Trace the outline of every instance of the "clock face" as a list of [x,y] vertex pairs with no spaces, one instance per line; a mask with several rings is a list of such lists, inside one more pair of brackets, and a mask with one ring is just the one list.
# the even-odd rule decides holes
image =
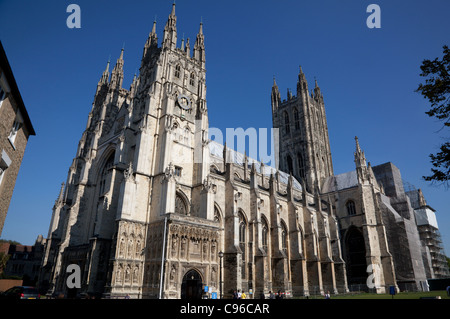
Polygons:
[[185,110],[190,110],[191,108],[191,102],[189,98],[187,96],[183,95],[179,95],[177,99],[177,101],[180,107]]

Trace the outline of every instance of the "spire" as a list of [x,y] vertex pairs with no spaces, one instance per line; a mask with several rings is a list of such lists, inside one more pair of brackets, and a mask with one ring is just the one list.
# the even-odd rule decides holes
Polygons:
[[114,88],[120,88],[122,87],[123,77],[123,71],[124,59],[123,61],[124,48],[122,48],[121,51],[120,55],[112,72],[111,77],[111,87]]
[[356,146],[356,150],[354,154],[355,158],[356,171],[357,175],[358,183],[361,184],[366,184],[368,183],[373,184],[375,179],[373,175],[373,172],[371,166],[366,164],[366,160],[364,152],[361,149],[359,143],[358,137],[355,137]]
[[175,1],[174,1],[172,6],[172,10],[170,16],[176,17],[175,16]]
[[185,49],[185,51],[188,57],[189,55],[190,57],[190,40],[191,39],[187,38]]
[[134,75],[133,80],[130,86],[130,91],[133,96],[135,95],[137,86],[137,70]]
[[202,20],[201,18],[199,33],[199,35],[203,35],[203,25]]
[[278,107],[281,102],[281,98],[278,87],[276,83],[275,76],[273,78],[273,82],[271,98],[272,109],[273,113]]
[[157,48],[158,44],[158,40],[156,32],[156,15],[154,20],[151,32],[150,32],[147,40],[144,47],[142,60],[145,60],[147,57],[148,52],[153,48]]
[[308,93],[308,85],[307,83],[305,74],[304,74],[301,66],[299,66],[299,71],[297,85],[297,96],[301,96],[299,95],[303,92],[301,91]]
[[358,137],[356,135],[355,137],[356,147],[356,151],[354,154],[355,158],[355,162],[357,166],[358,167],[362,166],[366,166],[366,161],[364,152],[361,149],[359,143]]
[[150,32],[148,41],[150,46],[154,45],[157,46],[157,42],[156,25],[156,17],[155,20],[154,20],[151,32]]
[[355,135],[356,149],[356,150],[354,154],[355,158],[355,160],[356,168],[367,167],[366,162],[365,154],[364,153],[361,149],[359,143],[358,137],[356,136]]
[[156,34],[156,16],[153,23],[153,25],[152,30],[150,34]]
[[58,197],[55,202],[55,207],[57,204],[61,204],[63,202],[64,190],[65,184],[66,183],[62,182],[59,195],[58,196]]
[[110,75],[109,73],[110,59],[108,59],[107,65],[105,70],[104,71],[100,80],[100,83],[98,84],[105,84],[107,83],[109,79],[109,75]]
[[321,98],[322,96],[320,89],[317,82],[317,80],[315,77],[315,81],[314,96],[317,98]]
[[172,8],[172,10],[168,18],[168,20],[165,26],[164,31],[163,42],[163,46],[164,48],[175,49],[176,47],[177,38],[176,21],[177,19],[175,13],[175,3],[173,3]]
[[205,62],[205,50],[204,41],[203,28],[203,24],[201,21],[200,24],[199,32],[197,35],[196,41],[194,47],[194,59],[199,60],[197,61]]

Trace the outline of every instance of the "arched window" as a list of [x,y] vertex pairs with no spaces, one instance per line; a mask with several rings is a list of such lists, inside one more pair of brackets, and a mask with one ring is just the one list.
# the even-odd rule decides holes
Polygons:
[[242,212],[240,210],[239,215],[239,246],[242,252],[242,264],[241,271],[243,280],[245,277],[246,279],[246,266],[245,268],[246,262],[246,234],[247,224],[244,216]]
[[183,215],[187,215],[188,212],[187,207],[187,206],[184,199],[182,198],[180,194],[177,193],[176,195],[175,202],[175,213]]
[[181,67],[180,65],[176,65],[175,70],[175,76],[176,78],[180,78],[181,71]]
[[285,134],[289,134],[290,133],[290,129],[289,116],[287,112],[285,110],[284,114],[284,118],[285,130]]
[[347,212],[349,216],[355,215],[356,213],[355,205],[354,201],[350,200],[348,202],[347,200],[346,206]]
[[189,82],[191,86],[194,86],[195,82],[195,74],[192,72],[190,75],[190,80]]
[[298,164],[299,174],[302,179],[306,178],[305,177],[305,164],[304,159],[302,155],[303,154],[298,153],[297,155],[298,159]]
[[288,155],[287,158],[287,163],[288,173],[293,173],[293,163],[292,159],[290,155]]
[[262,220],[262,244],[263,248],[267,253],[268,251],[268,244],[269,230],[267,222],[264,217]]
[[281,238],[282,250],[287,254],[287,246],[288,235],[286,226],[282,221],[281,226]]
[[300,129],[300,122],[298,110],[295,107],[294,109],[294,117],[295,129],[298,130]]
[[99,179],[100,177],[99,184],[99,196],[101,196],[109,190],[109,187],[107,187],[108,180],[109,174],[110,176],[111,169],[114,163],[114,157],[115,153],[113,152],[108,158],[105,163],[103,167]]

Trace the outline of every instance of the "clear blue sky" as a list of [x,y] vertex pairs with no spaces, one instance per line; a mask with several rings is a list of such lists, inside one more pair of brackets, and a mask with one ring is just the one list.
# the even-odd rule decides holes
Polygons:
[[[335,174],[353,170],[354,136],[358,136],[367,158],[373,166],[390,161],[400,168],[403,179],[422,189],[430,205],[437,210],[437,217],[447,254],[450,254],[450,222],[449,191],[442,187],[431,186],[420,178],[431,171],[428,154],[435,152],[448,132],[439,130],[443,125],[424,114],[430,105],[415,90],[421,81],[419,66],[424,58],[442,57],[442,46],[450,43],[450,2],[445,0],[417,1],[344,0],[316,1],[285,0],[281,1],[198,1],[177,0],[176,7],[179,42],[183,35],[194,43],[201,18],[204,24],[207,76],[207,92],[210,126],[216,127],[271,128],[270,93],[274,74],[284,99],[288,87],[295,91],[299,65],[301,65],[312,89],[316,77],[324,95]],[[53,204],[66,177],[90,111],[97,83],[109,57],[113,65],[125,46],[124,87],[128,89],[133,75],[139,68],[143,47],[156,15],[158,38],[162,39],[163,29],[172,6],[172,0],[136,1],[97,0],[45,1],[0,1],[0,35],[26,106],[37,133],[29,141],[1,238],[16,240],[24,244],[33,244],[38,234],[47,235]],[[81,6],[81,29],[68,29],[66,25],[66,8],[71,2]],[[381,29],[369,29],[366,25],[366,8],[371,2],[381,6]]]

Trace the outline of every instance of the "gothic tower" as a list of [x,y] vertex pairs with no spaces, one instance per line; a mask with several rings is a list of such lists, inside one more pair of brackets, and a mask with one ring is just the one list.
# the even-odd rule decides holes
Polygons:
[[325,178],[333,175],[333,169],[328,132],[323,96],[316,80],[314,89],[309,94],[308,85],[305,75],[300,67],[297,84],[297,96],[292,95],[290,88],[287,92],[287,99],[281,100],[279,90],[274,78],[271,97],[273,127],[279,129],[279,152],[278,165],[281,170],[291,174],[297,179],[305,183],[308,191],[315,193],[317,189],[320,189]]
[[[209,243],[217,249],[217,228],[214,222],[214,205],[208,185],[209,164],[208,123],[206,100],[204,27],[201,22],[192,53],[189,38],[178,47],[175,8],[174,3],[164,29],[162,42],[159,46],[155,22],[144,46],[139,75],[135,75],[129,89],[122,88],[124,76],[124,48],[110,74],[109,62],[98,83],[87,125],[79,143],[77,153],[70,168],[64,191],[55,204],[49,235],[50,242],[43,267],[47,273],[42,275],[50,292],[65,291],[66,267],[71,264],[78,264],[82,270],[82,290],[91,293],[101,293],[111,295],[123,294],[125,286],[129,295],[138,296],[163,294],[168,298],[171,285],[164,285],[164,291],[154,287],[162,287],[161,280],[180,282],[181,278],[166,275],[174,267],[183,271],[181,263],[167,264],[163,261],[165,236],[169,223],[174,229],[177,222],[170,220],[170,214],[176,214],[178,222],[199,218],[203,219],[201,236],[211,236]],[[211,256],[213,262],[207,265],[217,269],[217,252]]]

